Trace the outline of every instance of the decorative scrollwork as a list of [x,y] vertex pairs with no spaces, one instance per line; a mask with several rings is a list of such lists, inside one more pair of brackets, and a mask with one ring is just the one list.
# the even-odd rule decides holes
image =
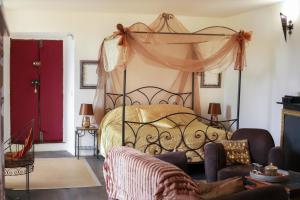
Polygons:
[[27,167],[22,167],[10,168],[6,168],[4,169],[5,175],[6,176],[10,176],[25,175],[25,174],[33,172],[34,168],[34,165],[32,164],[30,165],[28,165],[28,170],[27,172]]
[[[185,107],[192,107],[192,92],[178,93],[171,92],[167,90],[154,86],[144,86],[146,87],[141,87],[134,90],[126,93],[125,95],[126,101],[126,105],[139,105],[144,104],[148,105],[157,104],[176,104],[181,105]],[[122,105],[122,100],[123,94],[113,93],[106,93],[106,106],[105,111],[107,112],[117,107]]]
[[[204,160],[204,145],[209,142],[215,142],[221,139],[229,139],[231,135],[230,131],[238,120],[236,119],[214,122],[212,125],[210,120],[195,114],[189,113],[174,113],[151,122],[145,123],[126,121],[122,122],[125,126],[125,145],[135,148],[154,155],[174,151],[185,151],[189,162],[202,161]],[[171,104],[175,104],[190,108],[193,108],[193,92],[179,93],[174,93],[158,87],[152,86],[144,86],[136,89],[125,94],[125,105],[134,105]],[[106,93],[106,107],[105,111],[107,112],[123,104],[123,94],[111,93]],[[171,121],[176,125],[172,130],[160,128],[154,125],[156,121],[167,119]],[[189,122],[182,126],[171,119],[172,115],[188,115],[191,117]],[[211,124],[204,127],[193,127],[196,121],[202,122],[205,124]],[[220,130],[224,130],[222,138],[219,133]]]
[[[238,121],[236,119],[214,122],[213,125],[209,125],[212,121],[203,117],[190,113],[185,113],[181,112],[168,115],[154,121],[145,123],[125,121],[126,129],[126,136],[130,131],[130,136],[134,136],[130,140],[125,142],[125,146],[130,146],[154,155],[166,152],[179,151],[185,151],[189,162],[202,161],[204,160],[204,145],[209,142],[216,142],[221,139],[228,139],[232,136],[230,132],[233,125]],[[166,118],[177,125],[171,129],[161,128],[154,125],[157,122]],[[190,120],[186,125],[177,124],[171,117],[175,115],[188,115]],[[204,124],[199,124],[200,122]]]

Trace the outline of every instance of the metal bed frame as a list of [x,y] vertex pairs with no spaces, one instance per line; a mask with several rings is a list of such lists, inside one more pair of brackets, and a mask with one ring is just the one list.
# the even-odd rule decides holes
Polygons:
[[[187,152],[191,152],[203,158],[197,150],[201,150],[207,142],[213,142],[217,140],[219,136],[215,132],[210,138],[207,134],[208,130],[213,126],[207,126],[206,130],[196,130],[194,134],[194,139],[198,139],[204,137],[205,143],[195,147],[190,146],[185,140],[184,134],[193,121],[198,120],[206,123],[212,121],[196,114],[186,113],[175,113],[161,118],[151,122],[144,123],[128,121],[125,120],[125,111],[126,101],[128,105],[143,104],[139,101],[134,99],[131,95],[138,93],[146,99],[145,103],[149,105],[154,104],[162,104],[160,103],[170,104],[174,98],[180,98],[182,106],[194,109],[194,84],[195,72],[192,73],[192,88],[191,92],[183,93],[174,93],[158,87],[152,86],[141,87],[129,92],[126,91],[127,74],[126,65],[123,72],[123,94],[110,93],[106,93],[105,101],[107,98],[112,104],[112,108],[107,108],[104,110],[108,111],[115,108],[120,105],[122,105],[122,146],[130,146],[134,148],[136,147],[138,135],[142,134],[143,127],[148,126],[152,127],[156,134],[155,138],[149,134],[146,137],[146,142],[148,143],[144,151],[145,153],[149,147],[156,147],[155,154],[159,154],[163,151],[173,151],[174,149],[168,149],[164,144],[162,140],[169,140],[172,138],[170,132],[166,131],[162,131],[157,127],[153,123],[166,118],[176,124],[175,128],[180,132],[181,142],[176,145],[175,149],[183,145],[188,149]],[[241,86],[242,71],[239,70],[238,84],[237,112],[237,118],[233,119],[215,122],[214,126],[216,126],[224,130],[228,140],[228,133],[236,122],[236,129],[239,129],[240,106]],[[163,14],[164,20],[162,27],[166,26],[172,32],[171,34],[194,35],[219,36],[225,36],[229,34],[198,33],[198,32],[190,33],[179,33],[174,31],[168,23],[169,18],[173,16],[172,14],[165,13]],[[174,115],[182,115],[180,114],[191,115],[193,118],[187,125],[183,127],[168,118]],[[125,126],[129,127],[134,138],[134,141],[125,141]],[[145,32],[135,31],[134,34],[169,34],[171,33],[163,32],[160,30],[156,32]],[[201,31],[209,28],[218,27],[224,28],[237,34],[237,31],[225,26],[212,26],[199,30]],[[160,93],[168,94],[165,99],[156,99]],[[158,90],[149,96],[145,91],[146,89]],[[136,131],[133,127],[133,125],[139,125]],[[187,105],[190,98],[191,106]],[[123,25],[117,25],[117,27]],[[186,156],[190,159],[188,155]]]
[[[148,152],[150,148],[155,148],[154,154],[159,154],[163,152],[170,152],[174,151],[174,148],[170,149],[165,144],[167,141],[172,139],[172,134],[165,130],[161,130],[152,123],[165,119],[172,121],[176,125],[174,129],[176,129],[181,139],[179,143],[176,145],[175,150],[181,146],[185,146],[188,160],[192,158],[188,155],[196,155],[203,159],[203,156],[199,152],[207,142],[215,142],[220,136],[215,132],[208,137],[208,130],[216,126],[220,129],[224,130],[228,140],[229,136],[228,134],[235,124],[237,129],[239,128],[240,97],[241,91],[241,71],[239,71],[238,88],[237,118],[228,120],[218,121],[212,126],[208,125],[205,131],[198,129],[193,134],[193,139],[197,139],[204,138],[205,142],[196,146],[191,146],[185,139],[185,133],[194,121],[198,120],[207,124],[212,121],[196,114],[180,112],[168,115],[154,121],[145,123],[129,121],[125,119],[126,114],[125,109],[125,105],[139,105],[146,104],[144,105],[161,104],[173,104],[175,99],[180,100],[179,105],[193,109],[194,109],[194,84],[195,73],[192,73],[192,88],[191,92],[175,93],[156,86],[147,86],[138,88],[129,92],[126,91],[126,86],[127,78],[126,69],[124,69],[123,78],[123,94],[113,93],[106,93],[105,98],[106,99],[105,108],[106,112],[107,112],[119,106],[122,106],[122,146],[129,146],[135,148],[137,144],[137,138],[142,134],[145,139],[147,144],[143,152]],[[181,126],[170,119],[171,116],[182,115],[182,114],[191,116],[192,120],[185,126]],[[133,139],[129,141],[125,141],[125,126],[129,127],[130,133],[126,134],[131,134]],[[143,132],[143,128],[147,127],[151,127],[152,134]],[[135,99],[134,95],[138,95],[144,99],[141,100]],[[164,95],[164,98],[160,98],[160,95]],[[107,106],[109,102],[111,106]]]

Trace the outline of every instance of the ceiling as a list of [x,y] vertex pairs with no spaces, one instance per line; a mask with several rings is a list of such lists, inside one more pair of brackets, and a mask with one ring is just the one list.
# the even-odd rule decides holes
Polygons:
[[3,0],[4,7],[7,9],[37,10],[55,10],[88,11],[104,12],[123,13],[132,13],[155,14],[163,12],[175,13],[177,15],[194,16],[217,17],[227,17],[251,10],[266,6],[283,1],[285,0]]

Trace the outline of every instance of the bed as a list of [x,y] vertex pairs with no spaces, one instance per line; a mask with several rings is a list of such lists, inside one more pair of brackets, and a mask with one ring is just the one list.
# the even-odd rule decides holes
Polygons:
[[[175,151],[185,151],[189,162],[200,162],[204,161],[203,148],[206,143],[230,138],[232,128],[239,128],[240,101],[241,87],[241,73],[246,65],[245,53],[246,43],[251,40],[251,32],[246,32],[242,30],[238,32],[230,28],[222,26],[207,27],[194,32],[189,32],[173,14],[163,13],[149,26],[139,21],[126,28],[121,24],[117,24],[117,31],[110,36],[105,38],[100,47],[98,71],[98,83],[94,101],[95,121],[100,124],[99,131],[100,153],[105,157],[108,151],[114,146],[129,146],[154,155]],[[200,72],[213,71],[219,73],[231,66],[238,71],[238,84],[236,118],[217,122],[210,126],[210,120],[200,116],[200,101],[198,76]],[[136,66],[143,67],[154,67],[179,71],[168,89],[158,87],[163,80],[156,81],[153,86],[144,86],[133,90],[132,85],[127,84],[127,70]],[[150,81],[157,79],[153,76]],[[191,92],[186,90],[191,87]],[[144,85],[147,81],[138,85]]]
[[[100,154],[105,157],[110,150],[114,147],[122,145],[123,133],[122,135],[123,114],[123,108],[125,108],[124,133],[124,145],[132,147],[149,154],[155,155],[175,151],[185,151],[189,162],[202,162],[204,159],[204,152],[203,148],[206,143],[211,142],[217,142],[231,137],[230,130],[236,121],[236,119],[223,121],[219,121],[218,125],[210,126],[210,120],[195,114],[195,113],[189,106],[192,102],[188,100],[192,97],[192,93],[173,93],[157,87],[147,87],[139,88],[126,94],[127,106],[118,106],[117,102],[123,95],[108,93],[107,95],[108,105],[111,105],[107,109],[107,113],[104,117],[99,127],[100,142]],[[172,99],[181,98],[181,105],[171,104]],[[144,101],[135,93],[143,94]]]

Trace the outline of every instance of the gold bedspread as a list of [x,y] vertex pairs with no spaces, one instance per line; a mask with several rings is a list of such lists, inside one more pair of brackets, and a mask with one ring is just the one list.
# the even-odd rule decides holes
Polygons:
[[[125,141],[129,147],[135,144],[134,148],[138,149],[138,150],[152,154],[160,154],[169,151],[177,150],[178,151],[187,151],[186,154],[190,162],[199,162],[204,160],[204,153],[203,148],[206,143],[212,141],[217,141],[227,139],[226,132],[220,129],[209,127],[205,124],[197,120],[198,119],[193,120],[195,117],[191,115],[187,116],[192,122],[190,123],[172,128],[156,127],[151,124],[146,125],[130,123],[129,125],[125,123]],[[105,157],[111,148],[117,146],[121,146],[122,140],[122,107],[119,107],[106,114],[99,127],[99,135],[100,153]],[[148,109],[155,112],[156,111],[160,113],[157,119],[166,115],[177,112],[194,113],[190,109],[174,105],[136,105],[134,106],[126,106],[126,121],[141,122],[140,113],[139,114],[140,109]],[[179,119],[177,116],[182,116],[185,114],[176,114],[174,118],[177,124]],[[135,141],[134,133],[138,131],[137,136]],[[192,149],[197,149],[194,151],[188,151]]]

